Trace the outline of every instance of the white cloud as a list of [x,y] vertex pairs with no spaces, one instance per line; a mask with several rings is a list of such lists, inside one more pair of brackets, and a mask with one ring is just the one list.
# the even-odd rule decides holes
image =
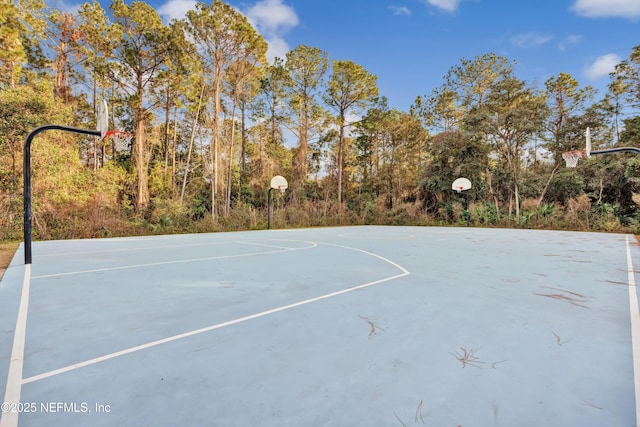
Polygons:
[[558,49],[561,51],[565,51],[568,47],[570,45],[576,44],[581,42],[582,38],[580,35],[570,35],[558,43]]
[[621,58],[617,55],[612,53],[598,57],[592,64],[585,68],[584,72],[587,77],[592,80],[596,80],[600,78],[605,77],[615,70],[615,66],[621,62]]
[[70,3],[65,0],[53,0],[46,3],[51,7],[54,8],[62,12],[72,14],[77,14],[81,7],[81,3]]
[[603,17],[620,17],[632,19],[640,17],[640,0],[576,0],[571,9],[575,11],[578,15],[592,18]]
[[281,34],[291,29],[299,24],[299,19],[293,7],[283,4],[281,0],[264,0],[258,2],[246,11],[247,18],[261,31],[272,34]]
[[423,3],[436,7],[447,12],[455,12],[458,8],[462,0],[422,0]]
[[[299,19],[293,7],[283,4],[283,0],[262,0],[247,8],[243,13],[254,27],[262,34],[268,44],[267,58],[271,63],[275,57],[279,57],[283,58],[290,48],[284,38],[284,35],[299,24]],[[157,9],[159,15],[166,21],[173,19],[180,19],[185,17],[187,11],[195,9],[196,0],[169,0]]]
[[268,40],[268,45],[267,59],[269,63],[273,63],[274,59],[278,57],[285,60],[285,54],[291,50],[287,42],[282,38],[278,36],[271,36]]
[[392,11],[394,15],[406,15],[408,16],[412,14],[411,10],[409,9],[405,6],[389,6],[388,8]]
[[173,19],[183,19],[186,15],[187,11],[195,9],[196,0],[169,0],[169,1],[160,6],[157,10],[158,14],[167,22]]
[[290,49],[283,37],[286,33],[299,24],[299,19],[293,7],[283,4],[282,0],[262,0],[249,8],[245,13],[248,19],[265,38],[269,46],[267,54],[267,58],[271,63],[275,57],[283,57]]
[[529,48],[538,46],[543,45],[553,39],[553,35],[536,33],[536,32],[531,31],[526,33],[522,33],[514,36],[510,40],[513,45],[520,48]]

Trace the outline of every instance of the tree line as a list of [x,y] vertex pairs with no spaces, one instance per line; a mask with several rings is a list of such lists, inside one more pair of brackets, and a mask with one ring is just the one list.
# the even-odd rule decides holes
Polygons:
[[107,12],[97,1],[83,4],[74,14],[49,8],[40,0],[17,0],[0,3],[0,223],[4,239],[20,239],[22,219],[22,161],[24,137],[36,127],[50,123],[94,129],[96,110],[104,99],[110,107],[110,128],[131,131],[131,146],[118,150],[113,140],[50,131],[35,139],[32,150],[34,231],[40,239],[103,236],[156,232],[187,232],[266,227],[267,184],[274,175],[284,175],[289,180],[289,191],[275,196],[275,224],[293,226],[352,224],[459,224],[466,218],[464,199],[450,189],[452,181],[463,175],[474,184],[469,194],[471,219],[476,225],[635,231],[640,225],[638,186],[640,162],[632,155],[603,155],[581,160],[577,169],[565,169],[561,153],[585,147],[585,129],[591,128],[593,148],[640,145],[640,44],[612,72],[607,93],[601,95],[565,72],[551,77],[540,87],[516,77],[513,60],[491,53],[463,59],[449,69],[440,86],[416,98],[408,112],[392,108],[377,88],[377,76],[349,59],[334,59],[317,47],[300,45],[270,63],[266,58],[267,43],[240,12],[221,0],[198,4],[181,19],[165,24],[148,3],[113,0]]

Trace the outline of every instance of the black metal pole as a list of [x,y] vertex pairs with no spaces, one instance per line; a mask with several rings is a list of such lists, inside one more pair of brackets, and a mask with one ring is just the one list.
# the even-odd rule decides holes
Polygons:
[[470,225],[470,220],[469,201],[469,195],[468,190],[465,194],[466,198],[466,213],[467,227],[471,226]]
[[90,135],[101,136],[101,132],[97,130],[90,130],[58,125],[47,125],[36,128],[27,137],[24,144],[23,167],[23,193],[24,215],[24,248],[25,264],[31,264],[32,260],[32,252],[31,248],[32,238],[32,222],[31,199],[31,168],[30,149],[33,138],[38,134],[47,130],[59,130]]
[[270,228],[270,224],[271,206],[271,192],[273,189],[274,188],[269,188],[268,193],[268,231]]
[[598,150],[594,150],[590,152],[591,155],[604,154],[614,153],[621,152],[633,152],[639,154],[640,154],[640,148],[634,147],[620,147],[616,148],[604,149]]

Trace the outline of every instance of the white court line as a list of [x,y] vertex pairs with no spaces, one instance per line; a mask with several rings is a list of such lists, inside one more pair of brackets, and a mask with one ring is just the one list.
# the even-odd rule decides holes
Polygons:
[[119,351],[65,367],[47,372],[24,379],[21,384],[26,384],[95,364],[108,360],[167,343],[218,329],[269,315],[312,303],[366,288],[378,284],[393,280],[409,275],[410,272],[398,264],[388,259],[381,256],[364,250],[340,245],[324,244],[325,245],[338,247],[356,251],[372,256],[392,265],[402,271],[402,273],[389,277],[369,282],[349,288],[290,304],[258,313],[229,321],[220,323],[144,344]]
[[55,370],[47,372],[24,379],[22,383],[27,384],[70,371],[98,363],[104,361],[174,341],[200,334],[240,323],[308,304],[365,288],[381,283],[396,279],[411,274],[406,271],[397,275],[367,283],[343,290],[298,302],[236,319],[170,337],[120,351]]
[[219,241],[214,242],[173,245],[164,245],[147,247],[143,246],[127,248],[102,249],[93,251],[71,252],[58,252],[50,254],[39,254],[37,258],[52,257],[61,257],[73,255],[81,255],[101,253],[136,251],[146,251],[152,249],[174,248],[187,247],[206,246],[219,245],[231,243],[235,243],[237,242]]
[[[4,401],[5,404],[13,404],[16,408],[20,400],[23,370],[26,327],[29,299],[31,268],[31,264],[26,264],[20,304],[14,334],[14,338],[7,379]],[[16,412],[9,412],[1,411],[0,416],[0,427],[16,427],[18,424],[18,417],[19,413],[16,409]]]
[[[264,243],[260,243],[257,241],[242,241],[241,243],[243,244],[257,246],[272,248],[285,249],[298,249],[296,248],[292,248],[284,246],[269,244]],[[292,241],[290,240],[284,240],[287,241]],[[308,243],[310,242],[302,241]],[[305,248],[300,248],[303,249]]]
[[270,254],[279,253],[309,249],[317,247],[317,243],[313,242],[306,242],[312,245],[301,248],[284,248],[280,250],[265,251],[241,254],[217,256],[211,257],[189,259],[183,260],[159,262],[116,267],[110,267],[97,269],[85,270],[62,273],[56,273],[45,275],[33,276],[33,279],[56,277],[90,273],[106,271],[111,271],[138,268],[153,266],[167,265],[183,263],[198,262],[222,259],[237,258],[251,256]]
[[401,270],[406,275],[410,274],[408,270],[396,263],[384,257],[368,251],[360,249],[342,245],[325,243],[321,243],[322,245],[342,248],[359,252],[369,255],[382,260],[385,262],[390,264]]
[[[225,244],[248,244],[259,245],[249,240],[232,241],[226,240],[217,240],[201,243],[175,244],[151,246],[126,247],[110,249],[101,249],[92,251],[70,252],[59,252],[47,254],[39,254],[37,258],[54,257],[64,257],[74,255],[81,255],[107,253],[135,251],[145,251],[168,248],[171,249],[186,247],[217,246]],[[280,239],[265,239],[265,241],[282,241],[287,242],[296,240]],[[274,247],[286,249],[292,249],[288,247],[276,246],[275,245],[271,247]],[[271,246],[265,244],[264,246]],[[302,241],[307,243],[307,241]]]
[[337,237],[348,239],[377,240],[404,240],[416,238],[414,234],[408,234],[391,236],[373,237],[361,235],[361,234],[354,233],[352,234],[338,234]]
[[634,274],[634,269],[632,261],[629,236],[626,236],[626,244],[628,271],[628,280],[631,326],[634,379],[636,412],[636,425],[640,426],[640,311],[638,303],[638,297]]

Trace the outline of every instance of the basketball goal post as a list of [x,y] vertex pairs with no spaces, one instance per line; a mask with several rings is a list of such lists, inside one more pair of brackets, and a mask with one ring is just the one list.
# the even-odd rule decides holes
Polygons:
[[472,184],[469,179],[464,177],[460,177],[453,181],[452,186],[452,190],[456,191],[459,195],[464,192],[466,201],[465,214],[466,222],[468,228],[470,225],[470,221],[469,198],[469,194],[468,190],[472,189]]
[[271,227],[271,193],[273,189],[280,191],[283,195],[288,187],[288,183],[286,179],[279,175],[275,175],[272,179],[270,183],[270,187],[267,193],[268,194],[267,199],[268,199],[267,206],[267,229],[269,230]]
[[24,142],[23,167],[23,194],[24,216],[24,256],[25,264],[32,264],[32,212],[31,199],[32,195],[31,176],[31,144],[34,138],[39,134],[45,131],[52,130],[57,130],[74,133],[97,136],[103,139],[109,136],[116,135],[114,140],[119,137],[120,139],[127,138],[127,142],[131,140],[132,134],[122,131],[110,131],[108,128],[108,109],[106,101],[102,101],[99,105],[96,117],[96,130],[85,129],[53,124],[45,125],[37,128],[30,132]]
[[640,148],[634,147],[619,147],[596,150],[592,150],[590,128],[587,127],[585,135],[585,150],[575,150],[564,152],[562,156],[566,163],[566,167],[576,167],[578,162],[582,158],[587,158],[593,155],[618,153],[621,152],[632,152],[640,155]]

